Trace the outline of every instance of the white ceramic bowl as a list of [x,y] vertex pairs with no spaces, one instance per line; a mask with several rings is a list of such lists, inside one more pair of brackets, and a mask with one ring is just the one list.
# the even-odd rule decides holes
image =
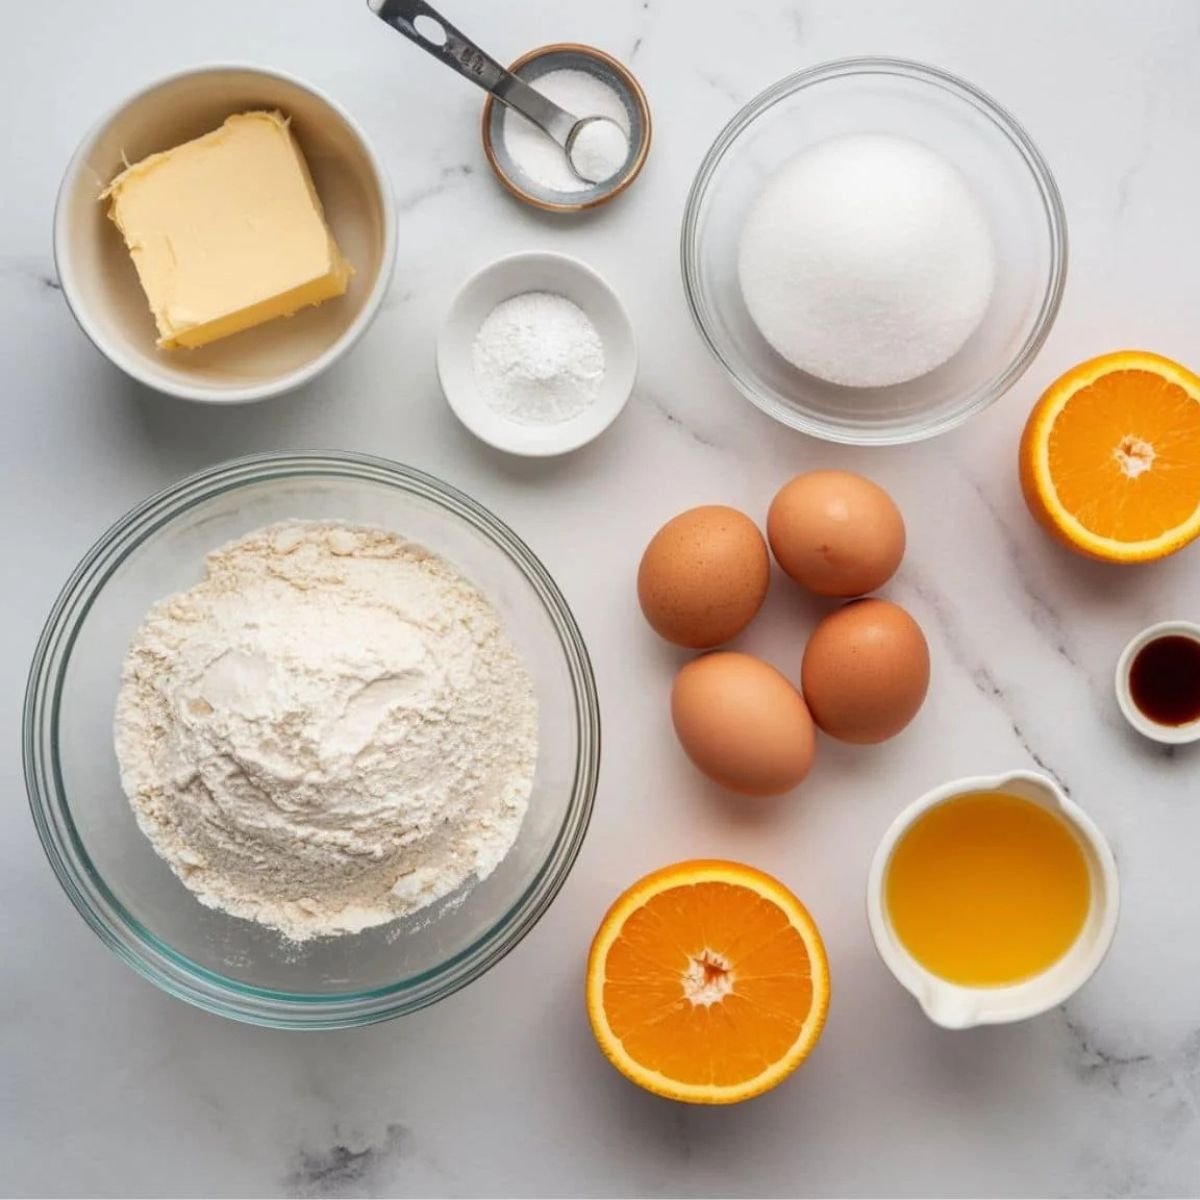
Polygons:
[[[518,455],[545,457],[572,451],[595,439],[615,420],[629,399],[636,377],[636,344],[630,320],[614,291],[598,273],[577,259],[559,253],[531,252],[502,257],[468,279],[454,298],[442,326],[437,347],[437,369],[445,397],[455,414],[470,431],[492,447]],[[482,323],[496,306],[511,297],[533,291],[556,293],[574,302],[592,321],[603,343],[607,369],[597,399],[588,409],[573,418],[553,424],[536,425],[515,421],[494,411],[477,390],[472,361],[473,344]]]
[[[236,403],[263,399],[302,386],[338,360],[361,336],[379,308],[393,272],[397,224],[391,188],[380,161],[357,123],[327,95],[291,76],[255,66],[231,64],[192,68],[150,84],[100,120],[79,145],[61,184],[54,219],[54,255],[64,296],[85,334],[118,367],[147,386],[182,398],[213,403]],[[123,241],[97,196],[125,164],[215,130],[230,114],[256,109],[278,109],[289,116],[338,244],[357,272],[344,296],[195,350],[158,350],[154,320]]]
[[1161,622],[1147,628],[1133,638],[1125,647],[1118,660],[1115,673],[1115,688],[1117,700],[1122,713],[1133,728],[1148,738],[1163,744],[1176,745],[1192,743],[1200,740],[1200,719],[1178,726],[1165,725],[1152,720],[1141,711],[1133,701],[1130,684],[1130,675],[1133,662],[1139,652],[1150,642],[1162,637],[1179,636],[1200,643],[1200,625],[1190,622],[1177,620]]
[[[869,925],[880,956],[899,982],[913,995],[931,1021],[946,1028],[961,1029],[977,1025],[1007,1023],[1032,1017],[1059,1005],[1080,988],[1100,966],[1114,938],[1119,910],[1119,882],[1113,854],[1098,826],[1049,778],[1032,772],[1016,771],[1001,775],[962,778],[936,788],[912,803],[897,816],[878,846],[869,875],[867,899]],[[1003,987],[964,987],[932,974],[909,953],[892,928],[885,897],[887,871],[896,845],[916,820],[928,810],[958,796],[978,791],[1006,793],[1036,803],[1064,820],[1076,836],[1087,863],[1092,901],[1082,932],[1065,955],[1039,976]]]

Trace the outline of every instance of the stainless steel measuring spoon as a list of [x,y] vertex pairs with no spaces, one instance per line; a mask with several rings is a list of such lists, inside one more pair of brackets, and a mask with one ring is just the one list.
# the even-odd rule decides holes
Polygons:
[[569,167],[578,178],[589,184],[601,184],[605,179],[591,178],[581,170],[571,154],[582,129],[597,122],[610,126],[627,142],[625,132],[615,121],[603,116],[576,116],[551,101],[500,65],[423,0],[366,0],[370,10],[391,27],[442,62],[532,122],[563,148]]

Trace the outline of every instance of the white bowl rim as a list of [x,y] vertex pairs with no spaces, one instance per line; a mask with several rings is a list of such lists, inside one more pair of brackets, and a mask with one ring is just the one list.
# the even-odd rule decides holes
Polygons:
[[[1120,906],[1120,884],[1115,859],[1103,833],[1087,813],[1067,796],[1061,785],[1045,774],[1021,769],[985,776],[962,777],[933,788],[906,806],[893,820],[877,846],[869,871],[866,896],[869,927],[879,955],[898,982],[915,997],[929,1020],[946,1028],[961,1029],[977,1025],[1010,1023],[1036,1016],[1063,1003],[1090,979],[1106,957],[1116,932]],[[1028,980],[1001,987],[965,987],[948,982],[927,970],[900,944],[887,917],[884,890],[887,867],[898,842],[923,813],[957,796],[978,791],[1006,791],[1016,784],[1042,792],[1091,850],[1103,889],[1093,900],[1100,917],[1089,953],[1081,955],[1071,974],[1055,983],[1049,977],[1059,964]]]
[[[628,313],[616,290],[595,268],[578,257],[559,251],[531,250],[513,252],[492,260],[470,274],[456,290],[443,318],[436,344],[436,363],[442,394],[457,418],[472,434],[495,449],[522,457],[553,457],[572,452],[592,442],[607,430],[626,407],[636,385],[638,362],[636,338]],[[497,438],[473,420],[475,406],[464,402],[458,393],[446,387],[443,361],[451,351],[451,333],[457,313],[469,292],[487,275],[523,265],[553,262],[586,277],[610,298],[618,318],[619,336],[628,349],[631,363],[628,387],[621,390],[616,401],[609,406],[602,424],[587,431],[586,436],[565,437],[556,442],[537,445],[522,442],[519,434],[520,426],[514,423],[515,436],[510,439]],[[564,433],[569,432],[570,422],[564,422]]]
[[[375,318],[393,277],[397,244],[397,215],[389,177],[365,129],[342,105],[319,87],[283,70],[247,61],[230,60],[184,67],[151,80],[113,105],[89,127],[68,162],[57,193],[53,221],[53,257],[62,294],[77,324],[96,348],[126,374],[155,391],[188,400],[216,404],[238,404],[259,401],[299,388],[329,368],[354,346]],[[163,86],[185,78],[226,72],[248,72],[281,81],[307,92],[335,113],[359,140],[375,179],[383,213],[384,239],[378,276],[358,315],[334,343],[312,361],[270,381],[236,388],[215,388],[154,378],[105,338],[76,299],[74,266],[67,236],[66,195],[100,135],[123,111]]]
[[1147,738],[1166,745],[1183,745],[1200,741],[1200,718],[1179,726],[1172,726],[1159,723],[1146,716],[1134,703],[1130,685],[1130,675],[1134,658],[1150,642],[1166,636],[1180,636],[1200,644],[1200,624],[1184,620],[1166,620],[1152,624],[1137,634],[1128,642],[1118,658],[1115,671],[1114,686],[1119,708],[1131,727]]

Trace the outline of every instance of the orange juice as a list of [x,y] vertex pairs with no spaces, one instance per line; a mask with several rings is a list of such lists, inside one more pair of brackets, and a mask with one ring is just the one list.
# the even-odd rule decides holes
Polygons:
[[990,987],[1016,983],[1046,971],[1068,951],[1083,928],[1092,898],[1088,866],[1078,840],[1062,818],[1031,801],[999,792],[976,792],[954,797],[919,816],[897,844],[887,869],[885,888],[887,911],[898,939],[924,968],[947,981],[967,986]]

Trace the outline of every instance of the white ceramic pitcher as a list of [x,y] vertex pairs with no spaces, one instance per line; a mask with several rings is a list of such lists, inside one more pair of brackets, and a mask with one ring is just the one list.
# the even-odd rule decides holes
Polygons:
[[[867,898],[870,929],[881,957],[900,983],[914,995],[930,1020],[951,1030],[1021,1020],[1051,1009],[1071,996],[1099,967],[1112,941],[1118,919],[1119,887],[1115,861],[1106,840],[1092,820],[1050,779],[1037,773],[1017,771],[1002,775],[963,778],[934,789],[904,809],[888,829],[875,854],[869,876]],[[1091,891],[1090,909],[1082,931],[1067,954],[1041,974],[1015,984],[996,987],[969,987],[951,983],[933,974],[913,958],[895,934],[887,912],[885,892],[886,870],[897,843],[918,818],[931,808],[957,796],[977,792],[998,792],[1029,800],[1060,816],[1076,835],[1087,862]]]

